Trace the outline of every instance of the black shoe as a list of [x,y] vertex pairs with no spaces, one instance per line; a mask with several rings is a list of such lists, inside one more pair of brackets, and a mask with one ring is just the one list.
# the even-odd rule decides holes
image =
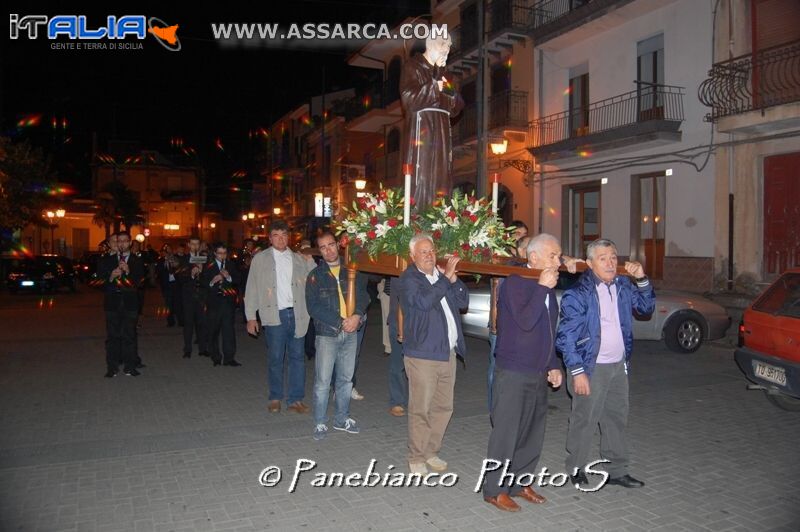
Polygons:
[[146,368],[147,367],[144,363],[140,362],[139,361],[136,365],[136,369]]
[[227,362],[226,361],[223,365],[227,366],[238,367],[242,365],[238,362],[234,360],[231,361]]
[[125,375],[135,377],[141,375],[141,373],[135,369],[129,369],[131,370],[126,369],[124,372]]
[[574,485],[578,486],[587,485],[589,482],[584,472],[579,470],[576,475],[570,475],[571,480]]
[[112,378],[116,376],[118,372],[118,370],[113,370],[109,369],[104,376],[106,378]]
[[183,357],[184,358],[191,358],[191,352],[184,352]]
[[634,478],[627,474],[621,477],[611,478],[608,479],[607,484],[612,485],[617,485],[622,486],[626,488],[636,488],[643,487],[645,484],[641,481]]
[[214,360],[216,361],[213,361],[213,365],[214,367],[219,366],[222,364],[220,363],[222,362]]
[[199,354],[200,357],[210,357],[210,355],[209,353],[205,351],[201,351]]

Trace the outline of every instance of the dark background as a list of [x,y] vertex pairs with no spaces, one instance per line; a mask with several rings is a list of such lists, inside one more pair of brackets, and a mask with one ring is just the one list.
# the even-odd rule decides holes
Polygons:
[[[2,42],[0,78],[0,122],[3,134],[17,140],[27,139],[51,156],[57,180],[74,186],[77,196],[89,197],[92,139],[96,137],[98,150],[103,153],[111,139],[129,140],[170,155],[170,137],[182,137],[187,145],[195,148],[212,184],[230,171],[250,164],[259,148],[248,139],[248,130],[261,127],[269,128],[273,121],[314,95],[352,87],[357,89],[380,79],[381,71],[348,67],[345,59],[364,43],[339,41],[321,46],[305,43],[298,49],[286,50],[285,45],[226,48],[212,38],[211,22],[311,23],[387,23],[390,28],[407,17],[426,15],[431,9],[427,0],[380,2],[352,0],[297,0],[284,2],[265,2],[257,9],[250,3],[205,2],[179,7],[165,3],[109,3],[101,9],[86,10],[71,2],[29,2],[10,9],[7,13],[54,15],[58,14],[87,15],[91,28],[104,24],[106,15],[134,14],[157,17],[170,25],[179,24],[180,52],[167,52],[149,34],[141,50],[51,50],[48,38],[10,40],[7,14]],[[20,117],[42,114],[41,125],[27,128],[15,127]],[[51,128],[52,116],[67,119],[67,130]],[[217,137],[223,142],[224,151],[214,148]]]

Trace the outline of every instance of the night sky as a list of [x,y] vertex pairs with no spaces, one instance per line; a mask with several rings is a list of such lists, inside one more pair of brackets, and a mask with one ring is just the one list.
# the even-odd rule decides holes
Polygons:
[[[225,48],[212,38],[211,22],[307,23],[312,22],[398,23],[407,16],[425,15],[431,10],[428,0],[403,0],[388,2],[371,2],[364,0],[296,0],[284,2],[264,2],[257,12],[251,2],[204,2],[179,8],[170,3],[107,3],[102,10],[83,11],[73,2],[27,2],[9,10],[21,16],[39,14],[51,16],[58,14],[87,15],[91,28],[104,24],[106,15],[141,15],[157,17],[169,25],[178,24],[181,52],[168,52],[149,35],[141,50],[52,50],[48,38],[10,40],[9,19],[6,15],[1,55],[0,112],[3,133],[17,140],[28,139],[52,156],[59,180],[74,185],[80,197],[88,197],[92,134],[96,134],[100,151],[106,150],[110,138],[140,142],[142,147],[170,154],[170,138],[178,136],[195,149],[213,180],[252,161],[254,148],[248,140],[249,129],[268,126],[281,115],[323,91],[322,71],[325,66],[326,91],[362,87],[379,78],[380,71],[347,67],[345,60],[360,44],[343,42],[322,46],[306,45],[295,51],[266,46]],[[42,114],[41,126],[19,129],[15,126],[21,117]],[[67,131],[51,128],[52,116],[67,119]],[[215,138],[221,138],[225,152],[214,148]]]

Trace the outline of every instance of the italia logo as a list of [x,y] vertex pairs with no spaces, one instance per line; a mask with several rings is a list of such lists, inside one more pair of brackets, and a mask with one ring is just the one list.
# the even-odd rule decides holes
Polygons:
[[104,39],[119,40],[130,38],[145,40],[149,32],[161,46],[170,51],[179,51],[182,46],[177,35],[178,25],[168,25],[162,20],[155,17],[148,18],[141,15],[107,16],[105,25],[90,26],[85,15],[61,15],[50,17],[43,15],[28,15],[10,14],[9,39],[19,39],[21,34],[32,40],[39,38],[40,29],[45,30],[47,39],[54,40],[60,37],[65,37],[70,40],[100,40]]

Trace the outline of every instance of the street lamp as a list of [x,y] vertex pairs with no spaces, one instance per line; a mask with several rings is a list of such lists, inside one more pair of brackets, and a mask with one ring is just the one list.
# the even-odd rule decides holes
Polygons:
[[367,183],[365,179],[358,179],[354,182],[356,190],[361,191],[363,191],[366,187]]
[[247,215],[247,218],[251,220],[255,218],[255,213],[251,212],[250,211]]
[[279,216],[281,213],[281,209],[280,207],[277,207],[273,208],[273,213],[277,216]]
[[508,139],[503,138],[490,139],[490,147],[492,154],[500,156],[506,153],[508,145]]
[[46,216],[48,220],[50,227],[51,234],[50,245],[50,252],[55,254],[54,229],[58,225],[55,221],[56,218],[63,218],[67,212],[63,209],[58,209],[55,211],[46,211]]

